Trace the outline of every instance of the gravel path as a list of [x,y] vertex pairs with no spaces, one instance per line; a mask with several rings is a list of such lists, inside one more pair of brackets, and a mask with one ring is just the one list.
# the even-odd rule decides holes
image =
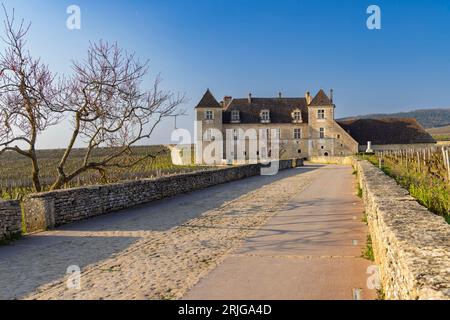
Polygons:
[[375,299],[378,295],[368,281],[375,266],[373,262],[362,258],[361,254],[366,245],[368,227],[362,221],[364,209],[362,201],[356,195],[356,180],[351,167],[334,165],[319,169],[320,173],[307,188],[293,197],[253,235],[246,238],[242,245],[225,258],[222,263],[194,286],[183,298],[189,300],[215,299],[246,300],[271,300],[275,299],[296,300],[330,300]]
[[[6,247],[0,247],[0,299],[179,299],[202,278],[213,269],[241,244],[243,239],[253,234],[273,215],[287,205],[290,199],[306,188],[321,173],[320,166],[305,166],[307,167],[281,171],[277,176],[260,176],[217,186],[184,195],[62,227],[56,230],[29,236]],[[81,289],[68,289],[66,270],[71,264],[81,267]]]

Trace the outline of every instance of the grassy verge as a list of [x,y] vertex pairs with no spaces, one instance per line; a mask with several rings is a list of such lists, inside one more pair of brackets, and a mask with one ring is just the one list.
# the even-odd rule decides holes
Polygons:
[[372,239],[370,235],[367,236],[366,246],[363,250],[362,255],[362,257],[366,259],[371,261],[375,261],[374,254],[373,250]]

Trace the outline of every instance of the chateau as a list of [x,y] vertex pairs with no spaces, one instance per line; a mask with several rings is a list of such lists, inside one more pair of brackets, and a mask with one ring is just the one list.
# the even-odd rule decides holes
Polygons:
[[[307,92],[304,97],[283,97],[281,93],[275,98],[260,98],[254,97],[250,94],[245,98],[235,98],[227,96],[219,103],[208,88],[195,108],[197,122],[196,137],[197,159],[200,152],[204,154],[215,140],[213,132],[220,132],[223,140],[223,153],[220,158],[230,161],[241,160],[250,160],[252,153],[249,146],[249,141],[253,139],[260,140],[262,131],[268,136],[275,130],[279,138],[279,159],[308,158],[314,156],[348,156],[366,150],[367,141],[372,141],[374,150],[389,149],[403,147],[421,147],[425,144],[435,144],[434,140],[415,119],[398,118],[388,119],[355,119],[335,121],[335,105],[333,101],[333,90],[327,95],[322,89],[314,96]],[[246,146],[239,149],[233,144],[230,148],[229,140],[240,141],[244,140]],[[258,137],[241,136],[239,132],[248,132],[249,128],[258,133]],[[271,157],[270,144],[266,153]],[[259,150],[256,155],[259,159]]]
[[[358,143],[334,120],[335,108],[332,89],[329,97],[322,89],[313,97],[308,91],[304,97],[292,98],[283,97],[280,93],[276,98],[257,98],[249,94],[247,98],[238,98],[226,97],[219,103],[208,89],[196,107],[196,117],[198,125],[197,132],[197,146],[203,150],[213,141],[211,137],[211,130],[216,129],[222,132],[225,147],[226,149],[227,129],[236,132],[240,129],[244,131],[255,128],[259,135],[266,128],[268,135],[275,129],[279,137],[279,149],[280,159],[305,158],[313,156],[343,156],[358,153]],[[240,159],[248,160],[250,155],[247,142]],[[234,160],[238,158],[237,150],[232,150],[230,153]],[[269,158],[272,150],[268,150]]]

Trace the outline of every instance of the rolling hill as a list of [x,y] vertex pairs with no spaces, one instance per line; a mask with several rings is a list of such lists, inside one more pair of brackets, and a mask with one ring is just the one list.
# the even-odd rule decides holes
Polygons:
[[353,117],[349,117],[341,120],[363,119],[367,119],[398,118],[415,118],[423,127],[427,129],[448,126],[450,125],[450,108],[446,109],[423,109],[406,112],[393,113],[389,114],[371,114]]

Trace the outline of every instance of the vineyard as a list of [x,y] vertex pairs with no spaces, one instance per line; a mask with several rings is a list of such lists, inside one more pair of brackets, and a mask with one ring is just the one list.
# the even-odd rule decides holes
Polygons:
[[396,179],[399,184],[409,190],[410,194],[431,211],[442,216],[450,223],[450,151],[448,147],[433,147],[425,149],[410,149],[391,151],[385,151],[379,152],[372,156],[363,156],[375,165],[380,166],[385,173]]
[[[99,184],[104,184],[137,179],[158,177],[182,173],[208,169],[208,167],[191,165],[181,166],[176,166],[172,164],[170,150],[163,146],[133,147],[133,156],[123,160],[133,162],[136,157],[141,157],[147,154],[155,154],[155,158],[149,158],[129,168],[109,168],[105,176],[96,171],[89,171],[81,175],[64,188],[67,188]],[[0,156],[0,198],[7,199],[21,199],[26,195],[33,192],[32,183],[30,176],[31,171],[29,160],[14,153],[9,152]],[[48,190],[56,177],[56,167],[64,151],[62,150],[39,150],[38,155],[39,163],[41,164],[40,173],[41,180],[44,186],[44,190]],[[85,149],[77,149],[72,152],[68,162],[68,169],[75,168],[83,161]],[[94,160],[108,154],[109,150],[100,148],[96,150],[92,158]]]

